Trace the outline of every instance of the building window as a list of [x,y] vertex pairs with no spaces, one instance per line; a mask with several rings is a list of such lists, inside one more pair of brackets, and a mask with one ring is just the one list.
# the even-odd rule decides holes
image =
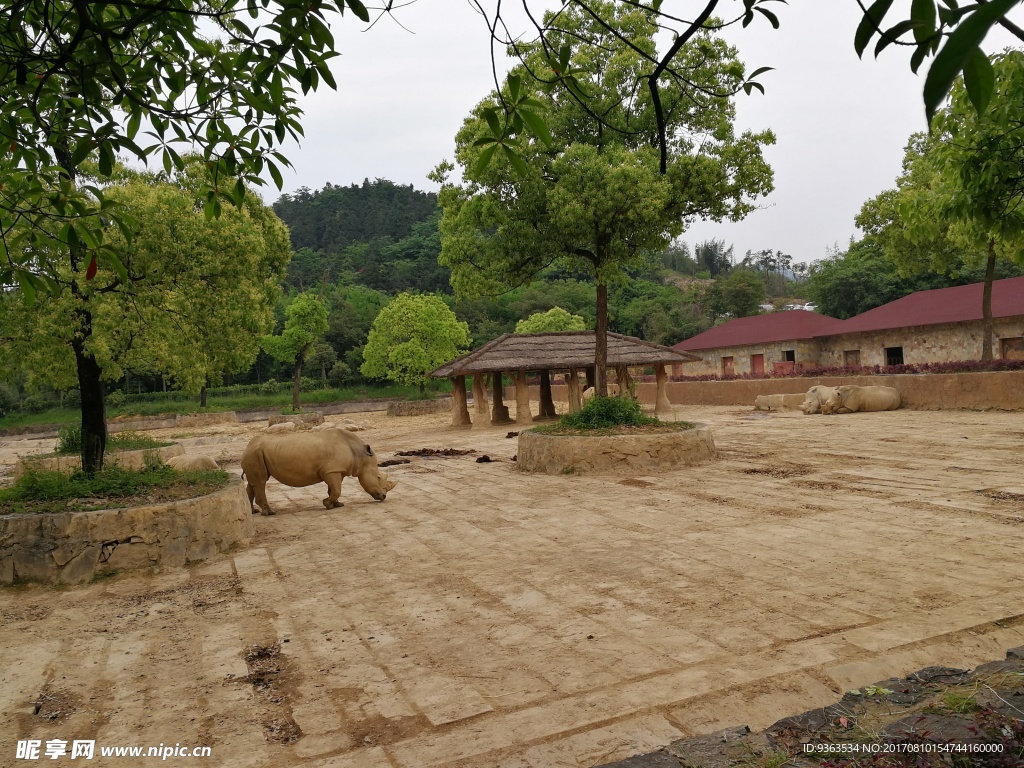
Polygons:
[[850,367],[860,365],[860,350],[846,350],[844,353],[844,365]]
[[901,347],[893,347],[885,348],[886,365],[889,366],[904,365],[904,359],[903,348]]
[[734,358],[731,356],[725,356],[721,358],[722,375],[734,375]]
[[795,362],[795,350],[784,350],[783,353],[783,361],[788,362]]
[[1013,338],[1005,338],[1001,339],[1001,357],[1005,359],[1024,360],[1024,337],[1015,337]]

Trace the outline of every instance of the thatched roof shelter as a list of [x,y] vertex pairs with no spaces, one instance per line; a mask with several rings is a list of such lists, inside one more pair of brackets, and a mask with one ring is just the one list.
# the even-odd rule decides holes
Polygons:
[[[435,378],[514,371],[561,371],[593,367],[595,358],[595,331],[565,331],[560,332],[525,334],[506,334],[434,370],[428,375]],[[701,359],[692,354],[620,334],[608,332],[608,367],[629,366],[649,366],[690,362]]]
[[[502,400],[502,374],[507,373],[514,380],[516,391],[516,424],[533,422],[526,376],[528,372],[540,372],[540,411],[538,419],[555,417],[551,388],[551,373],[566,372],[570,411],[578,409],[588,395],[580,392],[579,372],[588,372],[588,379],[593,375],[596,352],[596,335],[594,331],[567,331],[562,332],[523,334],[506,334],[434,370],[428,375],[435,378],[451,378],[453,385],[453,426],[472,426],[468,410],[465,376],[472,376],[474,399],[479,415],[486,415],[487,408],[484,378],[490,374],[493,397],[491,424],[504,424],[513,422]],[[607,366],[616,370],[619,394],[625,394],[631,387],[628,367],[654,366],[657,378],[658,390],[656,412],[672,411],[666,390],[667,380],[666,366],[700,359],[690,353],[610,332],[607,336]]]

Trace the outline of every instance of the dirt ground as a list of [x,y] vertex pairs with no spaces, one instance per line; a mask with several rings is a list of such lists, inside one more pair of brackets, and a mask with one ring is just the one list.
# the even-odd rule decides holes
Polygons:
[[[257,537],[250,547],[182,569],[124,573],[75,589],[29,586],[0,590],[0,766],[30,765],[15,758],[17,740],[95,739],[98,753],[90,765],[154,764],[158,759],[100,758],[99,745],[209,745],[212,759],[171,758],[163,764],[329,768],[592,767],[734,725],[762,728],[783,717],[833,703],[843,692],[935,664],[971,668],[1024,642],[1024,413],[902,411],[829,417],[753,412],[747,408],[677,406],[677,417],[711,424],[720,458],[703,466],[639,477],[527,475],[516,470],[514,426],[450,431],[447,415],[391,418],[377,412],[349,416],[369,427],[361,435],[384,460],[399,451],[423,448],[474,449],[462,456],[416,457],[386,470],[401,483],[379,504],[346,479],[340,509],[323,510],[323,488],[267,488],[278,516],[256,518]],[[223,425],[188,431],[158,431],[223,461],[232,471],[256,425]],[[50,451],[53,440],[0,441],[0,473],[18,453]],[[78,764],[65,757],[46,764]]]

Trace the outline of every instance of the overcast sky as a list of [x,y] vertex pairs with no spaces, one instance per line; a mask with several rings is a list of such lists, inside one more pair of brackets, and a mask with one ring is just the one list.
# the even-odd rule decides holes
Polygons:
[[[853,51],[853,37],[860,15],[855,0],[789,0],[788,6],[775,6],[782,28],[774,31],[764,18],[729,35],[749,69],[772,65],[776,70],[760,77],[767,95],[737,96],[739,129],[773,129],[778,142],[765,153],[775,172],[775,192],[741,223],[697,223],[682,238],[691,244],[714,237],[734,246],[738,259],[748,250],[779,249],[803,263],[823,258],[833,244],[844,248],[856,230],[853,220],[863,201],[894,185],[909,134],[926,128],[921,96],[923,80],[910,72],[905,51],[889,49],[877,61],[869,54],[861,61]],[[303,102],[305,139],[285,149],[295,168],[285,173],[285,192],[382,178],[421,189],[437,190],[425,175],[443,159],[453,159],[454,136],[468,112],[493,87],[488,33],[482,19],[464,0],[419,0],[394,14],[406,29],[386,17],[368,31],[349,17],[333,27],[342,54],[333,67],[339,91],[324,88]],[[278,194],[269,187],[265,194],[271,202]],[[995,36],[988,49],[1005,43]]]

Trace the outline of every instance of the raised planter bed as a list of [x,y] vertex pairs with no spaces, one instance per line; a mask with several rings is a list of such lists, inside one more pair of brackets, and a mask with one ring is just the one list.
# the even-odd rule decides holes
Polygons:
[[451,410],[452,404],[450,398],[440,398],[428,400],[398,401],[389,404],[387,410],[387,416],[413,416],[447,412]]
[[597,473],[637,474],[698,464],[714,459],[717,455],[710,426],[697,424],[692,428],[675,431],[649,433],[641,432],[619,435],[551,435],[529,430],[519,433],[517,461],[520,470],[553,474]]
[[[123,469],[132,470],[142,470],[146,465],[147,457],[155,454],[164,461],[174,456],[181,455],[185,452],[183,447],[177,443],[169,446],[129,451],[120,451],[107,454],[104,459],[105,466],[115,463]],[[52,456],[43,458],[27,457],[20,459],[15,466],[14,475],[15,481],[30,470],[39,471],[58,471],[70,474],[81,469],[81,458],[77,455],[67,455],[65,456]]]
[[248,543],[254,535],[254,525],[248,499],[241,480],[235,480],[225,488],[198,498],[128,508],[54,514],[15,514],[0,516],[0,584],[27,581],[73,584],[82,583],[106,572],[155,566],[181,566]]

